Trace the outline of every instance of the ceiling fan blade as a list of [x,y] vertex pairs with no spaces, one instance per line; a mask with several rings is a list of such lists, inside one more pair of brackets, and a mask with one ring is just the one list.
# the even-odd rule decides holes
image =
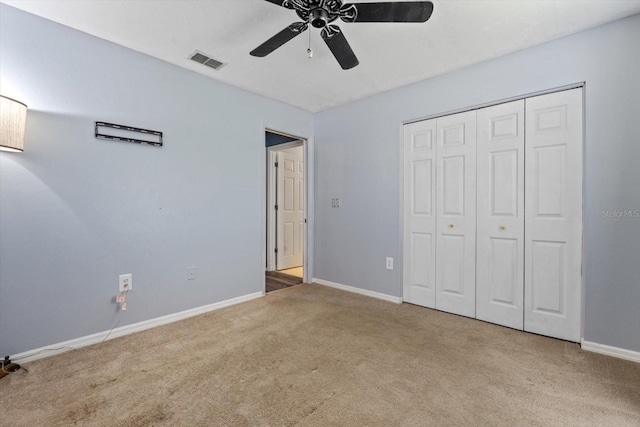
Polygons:
[[284,4],[286,0],[265,0],[267,1],[280,6],[290,8],[292,8],[284,5],[286,4]]
[[359,3],[345,4],[342,8],[349,8],[354,5],[357,12],[355,18],[347,17],[342,17],[345,22],[400,22],[415,23],[426,22],[430,17],[433,11],[433,3],[429,1],[403,1],[401,2],[389,2]]
[[264,57],[271,53],[275,50],[306,30],[308,26],[307,23],[301,22],[297,22],[290,25],[278,33],[250,52],[250,55],[258,57]]
[[344,70],[351,69],[359,64],[358,60],[351,48],[344,35],[338,26],[334,25],[328,25],[321,31],[321,36],[329,48],[340,65]]

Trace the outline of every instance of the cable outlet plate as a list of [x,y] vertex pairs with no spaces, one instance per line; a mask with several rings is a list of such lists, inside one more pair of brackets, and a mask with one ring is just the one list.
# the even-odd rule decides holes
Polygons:
[[131,291],[132,289],[132,274],[124,274],[119,276],[119,292]]

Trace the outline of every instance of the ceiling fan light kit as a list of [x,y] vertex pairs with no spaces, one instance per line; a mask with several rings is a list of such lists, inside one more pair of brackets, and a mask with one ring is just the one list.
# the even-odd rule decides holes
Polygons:
[[[265,0],[283,7],[294,10],[302,21],[293,23],[250,52],[251,56],[264,57],[308,29],[309,25],[321,29],[321,36],[342,68],[346,70],[357,66],[359,62],[340,28],[332,23],[339,18],[344,22],[351,23],[419,23],[426,22],[430,17],[433,11],[433,3],[429,1],[415,1],[356,3],[343,4],[343,0]],[[308,58],[313,56],[309,45]]]

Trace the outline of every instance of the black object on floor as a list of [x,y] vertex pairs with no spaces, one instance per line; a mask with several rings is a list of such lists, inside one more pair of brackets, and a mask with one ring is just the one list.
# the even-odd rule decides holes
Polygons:
[[20,365],[16,364],[17,363],[12,363],[8,356],[5,356],[4,360],[0,361],[0,378],[1,378],[7,375],[11,372],[13,372],[19,369],[20,369]]

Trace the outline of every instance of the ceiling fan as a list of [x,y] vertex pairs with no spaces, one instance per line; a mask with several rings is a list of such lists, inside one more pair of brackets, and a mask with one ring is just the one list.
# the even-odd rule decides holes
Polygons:
[[[295,10],[302,21],[293,23],[250,52],[251,56],[264,57],[305,31],[310,23],[314,27],[322,29],[321,36],[342,68],[346,70],[357,66],[359,62],[342,32],[338,26],[330,23],[339,18],[346,23],[363,22],[367,23],[378,22],[417,23],[426,22],[430,17],[433,11],[433,3],[429,1],[415,1],[356,3],[343,4],[343,0],[265,0],[286,8]],[[310,46],[308,52],[310,58],[312,54]]]

